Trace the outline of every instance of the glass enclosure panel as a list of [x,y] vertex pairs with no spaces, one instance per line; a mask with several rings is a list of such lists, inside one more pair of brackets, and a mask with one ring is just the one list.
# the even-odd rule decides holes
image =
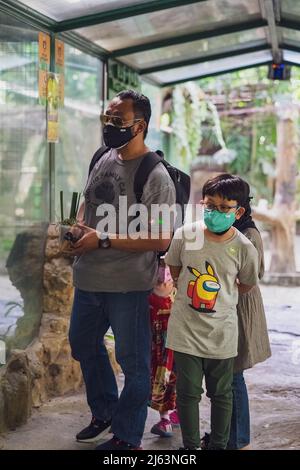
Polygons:
[[141,85],[141,92],[148,97],[151,103],[152,113],[148,129],[148,134],[146,140],[146,144],[154,151],[162,149],[162,135],[160,131],[161,105],[162,96],[160,88],[152,85],[142,80]]
[[55,179],[56,191],[56,221],[60,217],[59,198],[59,191],[63,189],[65,201],[65,213],[69,211],[71,200],[72,192],[82,192],[87,176],[88,166],[93,154],[100,145],[100,124],[99,117],[101,108],[102,80],[102,64],[100,60],[85,54],[71,46],[65,44],[65,103],[59,114],[60,130],[60,140],[56,147],[56,175]]
[[176,36],[204,30],[208,30],[227,25],[260,17],[260,11],[257,0],[211,0],[202,2],[141,15],[112,22],[78,29],[77,32],[108,50],[112,50],[158,40],[172,36]]
[[163,65],[177,61],[190,59],[196,57],[201,57],[208,55],[229,51],[241,48],[242,46],[247,47],[256,46],[266,44],[266,33],[265,28],[258,28],[254,30],[243,31],[242,33],[233,33],[212,38],[156,49],[121,57],[122,61],[133,67],[143,68],[163,64]]
[[281,31],[283,35],[284,40],[284,44],[289,44],[298,45],[300,48],[300,31],[288,29],[286,28],[281,28]]
[[53,19],[60,21],[68,19],[92,14],[104,11],[148,2],[148,0],[51,0],[47,1],[41,0],[22,0],[22,3]]
[[299,64],[300,66],[300,53],[298,52],[291,51],[285,50],[283,50],[284,60],[288,62],[291,62],[295,64]]
[[25,347],[38,329],[42,307],[42,288],[43,246],[46,232],[45,225],[49,216],[48,159],[45,139],[46,131],[45,108],[38,104],[38,33],[22,23],[0,13],[0,338],[19,348]]
[[263,63],[272,60],[271,52],[267,51],[261,51],[250,54],[241,55],[229,58],[221,59],[217,61],[212,61],[194,65],[187,67],[183,67],[155,73],[149,75],[149,78],[154,80],[159,83],[164,84],[171,83],[176,81],[192,79],[198,77],[216,73],[228,70],[237,69],[244,67]]
[[300,23],[300,5],[299,1],[295,0],[281,0],[280,5],[281,3],[281,11],[283,16],[292,18],[294,20],[298,19]]

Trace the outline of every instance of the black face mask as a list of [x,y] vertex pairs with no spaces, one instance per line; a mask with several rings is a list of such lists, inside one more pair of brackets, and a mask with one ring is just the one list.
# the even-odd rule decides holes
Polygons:
[[105,145],[110,148],[120,149],[126,145],[136,136],[132,134],[132,128],[134,125],[127,127],[121,127],[121,128],[108,124],[103,127],[103,136]]

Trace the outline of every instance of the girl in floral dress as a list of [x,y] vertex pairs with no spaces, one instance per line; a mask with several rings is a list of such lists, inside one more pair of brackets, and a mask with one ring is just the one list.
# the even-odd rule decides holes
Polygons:
[[151,375],[151,389],[152,391],[149,406],[160,413],[160,419],[152,428],[150,432],[162,437],[171,437],[173,434],[173,427],[179,426],[179,421],[176,408],[176,377],[174,369],[174,364],[173,351],[165,347],[168,322],[175,293],[175,288],[170,273],[169,269],[164,263],[163,259],[161,259],[159,269],[158,281],[150,297],[150,306],[152,333],[152,352]]

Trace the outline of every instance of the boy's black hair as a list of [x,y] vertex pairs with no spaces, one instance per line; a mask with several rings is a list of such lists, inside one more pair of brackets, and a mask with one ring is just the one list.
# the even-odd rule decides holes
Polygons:
[[150,100],[143,94],[133,90],[126,90],[119,92],[116,96],[122,100],[126,100],[128,99],[132,100],[133,104],[133,108],[136,118],[143,118],[147,124],[146,128],[144,132],[144,138],[146,138],[148,131],[148,127],[151,116],[151,107]]
[[202,197],[209,196],[213,196],[217,195],[225,199],[229,200],[233,200],[237,201],[239,206],[244,206],[249,203],[249,199],[250,189],[248,183],[238,176],[233,175],[229,174],[221,174],[207,181],[204,185],[202,191]]

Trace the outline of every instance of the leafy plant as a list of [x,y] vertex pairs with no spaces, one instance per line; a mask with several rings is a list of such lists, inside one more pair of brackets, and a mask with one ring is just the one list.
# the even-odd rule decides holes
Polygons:
[[61,216],[60,224],[65,225],[72,225],[76,223],[77,216],[79,208],[81,193],[75,192],[72,193],[71,207],[70,210],[69,217],[65,219],[64,214],[64,200],[63,191],[60,191],[60,218]]
[[188,171],[192,161],[198,154],[204,135],[205,124],[209,121],[212,132],[212,138],[220,148],[226,148],[219,117],[216,107],[210,99],[195,82],[187,82],[187,84],[176,86],[173,91],[173,109],[171,123],[175,144],[175,155],[172,154],[172,162],[175,163],[184,170]]

